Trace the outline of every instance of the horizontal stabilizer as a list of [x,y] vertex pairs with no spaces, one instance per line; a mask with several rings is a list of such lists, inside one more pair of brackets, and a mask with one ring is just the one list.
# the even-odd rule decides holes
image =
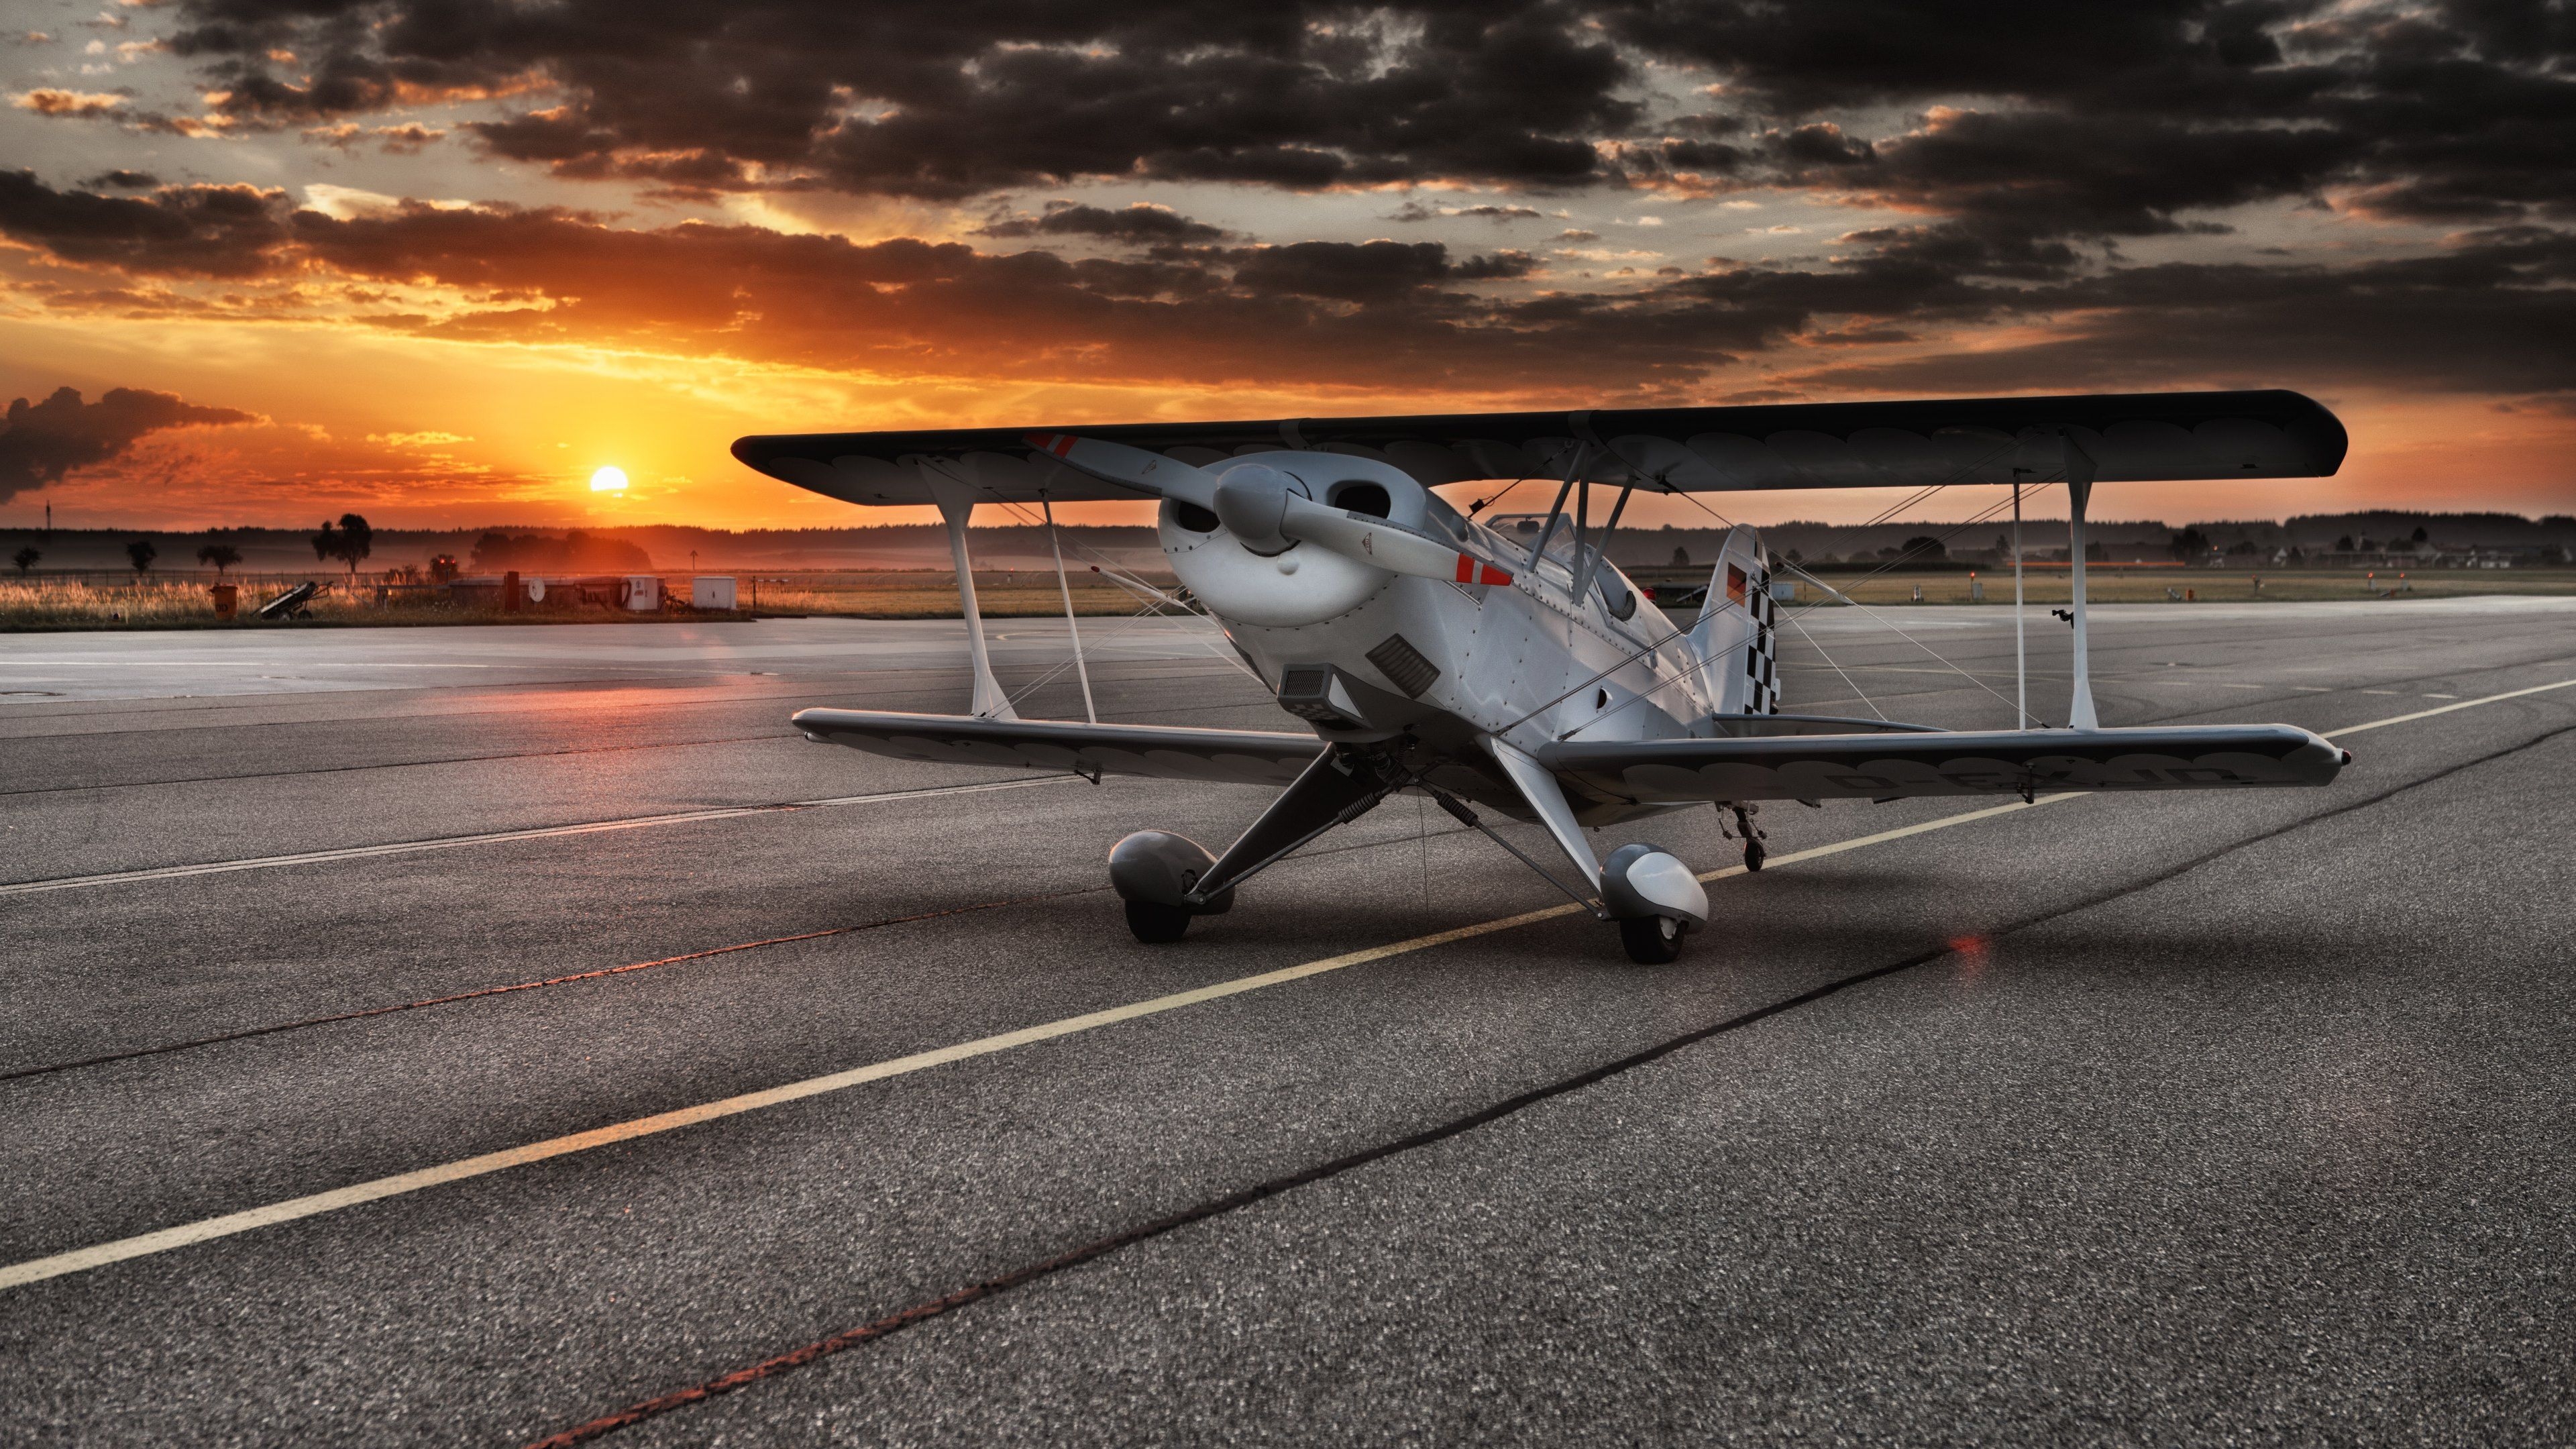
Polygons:
[[1287,786],[1323,751],[1324,744],[1312,734],[1026,720],[813,708],[797,712],[790,722],[814,739],[906,760],[1019,767],[1076,773]]
[[1602,795],[1644,803],[2010,794],[2034,791],[2128,791],[2313,786],[2327,785],[2350,758],[2345,750],[2306,730],[2284,724],[2035,731],[1888,733],[1616,742],[1564,742],[1542,747],[1537,758],[1550,770]]

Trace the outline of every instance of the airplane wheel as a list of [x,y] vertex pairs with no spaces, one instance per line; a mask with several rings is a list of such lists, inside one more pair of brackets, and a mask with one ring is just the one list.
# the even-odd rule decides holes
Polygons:
[[1184,908],[1139,900],[1125,901],[1126,918],[1132,933],[1141,943],[1164,944],[1182,940],[1191,919],[1191,913]]
[[1624,919],[1619,922],[1622,943],[1632,961],[1642,964],[1665,964],[1677,959],[1682,947],[1683,928],[1680,920],[1670,917],[1652,916]]
[[1747,870],[1757,872],[1761,870],[1767,857],[1767,849],[1758,839],[1746,839],[1744,847],[1744,860]]

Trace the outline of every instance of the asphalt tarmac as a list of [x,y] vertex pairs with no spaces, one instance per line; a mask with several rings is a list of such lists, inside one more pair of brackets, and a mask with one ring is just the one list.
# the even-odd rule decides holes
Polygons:
[[[2570,1443],[2576,1433],[2576,686],[2576,600],[2469,600],[2098,611],[2096,684],[2105,723],[2289,721],[2338,737],[2359,759],[2325,791],[1771,808],[1771,868],[1711,881],[1715,921],[1672,966],[1639,967],[1520,864],[1416,801],[1395,801],[1258,879],[1178,946],[1134,943],[1104,879],[1109,844],[1149,826],[1220,844],[1264,803],[1259,790],[902,764],[800,740],[785,719],[809,703],[947,711],[966,695],[956,624],[847,622],[0,637],[0,1442],[526,1444],[580,1429],[611,1445],[1133,1443]],[[2012,634],[2004,609],[1887,610],[1914,644],[1850,609],[1801,614],[1783,653],[1789,708],[1993,727],[2012,721]],[[1102,718],[1279,729],[1287,720],[1196,625],[1085,623]],[[1010,621],[996,659],[1028,714],[1081,717],[1060,623]],[[1712,871],[1735,861],[1710,811],[1628,827]],[[2066,635],[2041,612],[2030,630],[2034,707],[2063,717]]]

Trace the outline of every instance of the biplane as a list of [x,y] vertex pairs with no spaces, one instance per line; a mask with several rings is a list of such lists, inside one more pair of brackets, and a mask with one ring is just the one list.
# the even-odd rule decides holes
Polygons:
[[[1709,913],[1692,868],[1660,846],[1632,842],[1600,857],[1586,828],[1711,806],[1758,870],[1762,802],[2324,786],[2352,757],[2322,737],[2288,724],[2101,728],[2090,691],[2085,603],[2086,509],[2097,483],[2331,476],[2347,451],[2346,430],[2326,408],[2292,391],[2210,392],[748,436],[732,446],[737,459],[771,477],[860,506],[934,505],[945,519],[967,631],[973,697],[961,716],[808,708],[792,718],[807,737],[898,758],[1282,787],[1275,799],[1220,853],[1170,831],[1137,831],[1112,848],[1107,871],[1138,939],[1173,942],[1267,866],[1403,791],[1425,794],[1614,925],[1632,959],[1668,962]],[[1781,712],[1774,568],[1752,526],[1731,528],[1694,620],[1678,625],[1609,559],[1607,546],[1637,495],[1836,488],[2010,487],[2064,486],[2069,507],[2073,681],[2063,725],[1975,731]],[[977,606],[967,527],[977,504],[1033,504],[1152,499],[1170,570],[1302,732],[1021,719],[993,674]],[[1436,487],[1489,480],[1555,488],[1546,513],[1501,531],[1459,511]],[[1480,811],[1539,825],[1563,861],[1555,868],[1494,830]]]

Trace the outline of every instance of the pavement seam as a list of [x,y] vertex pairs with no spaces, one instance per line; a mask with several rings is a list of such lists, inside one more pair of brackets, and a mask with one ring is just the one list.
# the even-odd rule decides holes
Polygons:
[[[683,748],[696,746],[797,738],[800,732],[791,728],[757,735],[511,752],[207,776],[3,790],[0,797],[141,788],[170,785],[272,779],[372,770],[389,770],[449,764],[549,758],[597,753]],[[693,701],[651,701],[655,711],[728,705],[846,699],[848,691],[814,691],[713,700],[702,707]],[[525,718],[530,712],[525,710],[459,711],[415,717],[389,716],[317,721],[321,724],[374,724],[418,718],[449,720],[488,717]],[[162,734],[178,732],[178,726],[163,730],[69,732],[50,735],[0,736],[6,739],[97,739],[137,733]],[[277,726],[270,723],[189,727],[204,732],[269,730]],[[1219,713],[1235,706],[1221,706],[1192,710],[1165,711],[1157,717],[1168,719],[1172,714]]]
[[663,958],[563,974],[548,978],[478,988],[436,997],[343,1012],[44,1065],[0,1071],[0,1083],[251,1039],[286,1032],[601,979],[768,947],[871,931],[888,927],[1090,893],[1090,888],[1008,900],[976,903],[700,950]]
[[[20,718],[38,722],[54,719],[92,720],[101,717],[99,706],[148,706],[115,712],[182,721],[154,728],[68,730],[22,734],[0,734],[0,739],[88,739],[168,732],[183,729],[211,732],[262,731],[283,723],[332,725],[415,718],[401,715],[334,715],[306,720],[199,723],[184,716],[327,698],[355,702],[362,696],[437,694],[449,690],[476,691],[493,698],[516,692],[629,689],[649,686],[651,682],[616,677],[555,682],[469,683],[450,686],[399,686],[301,693],[285,692],[234,695],[122,697],[22,705]],[[924,665],[850,670],[836,677],[848,680],[848,687],[839,690],[801,689],[649,702],[657,709],[687,709],[753,703],[843,699],[854,689],[869,685],[872,697],[888,688],[913,693],[946,692],[943,683],[951,666]],[[1208,662],[1198,655],[1112,659],[1107,666],[1121,669],[1166,664],[1195,665]],[[461,709],[433,712],[425,718],[454,719],[526,715],[526,709]],[[886,685],[886,676],[930,676],[929,682]],[[1232,670],[1218,668],[1195,671],[1210,677],[1232,674]],[[726,677],[726,671],[708,671],[710,677]],[[678,684],[676,690],[707,687]],[[1170,678],[1171,671],[1160,671],[1155,677]],[[42,707],[58,713],[33,714]]]
[[797,738],[800,732],[791,729],[756,735],[615,745],[579,746],[557,749],[377,762],[207,776],[0,790],[0,798],[160,787],[176,785],[291,778],[366,771],[407,769],[466,763],[484,763],[703,746]]
[[936,796],[970,794],[1068,783],[1086,778],[1074,774],[1052,775],[930,787],[852,796],[707,809],[349,847],[280,855],[183,864],[82,876],[0,883],[0,897],[154,880],[182,878],[268,868],[374,858],[508,842],[901,801]]
[[[652,960],[568,973],[544,979],[470,989],[441,996],[302,1019],[71,1060],[0,1071],[0,1083],[374,1017],[513,994],[541,988],[575,984],[741,952],[990,910],[1097,894],[1111,889],[1105,885],[935,909],[860,923],[709,948]],[[1301,851],[1290,859],[1302,862],[1354,851],[1414,845],[1417,841],[1470,834],[1466,827],[1452,827],[1410,836]]]
[[[1958,953],[1965,941],[1955,939],[1889,964],[1864,970],[1702,1027],[1388,1142],[1224,1194],[1183,1210],[1109,1235],[724,1375],[629,1406],[533,1442],[528,1449],[566,1449],[782,1374],[1131,1246],[1467,1133],[1558,1097],[1571,1095],[1704,1042]],[[2148,877],[1982,933],[1988,943],[2159,887],[2215,861],[2322,822],[2364,810],[2465,771],[2539,747],[2576,730],[2568,724],[2525,741],[2210,851]]]

